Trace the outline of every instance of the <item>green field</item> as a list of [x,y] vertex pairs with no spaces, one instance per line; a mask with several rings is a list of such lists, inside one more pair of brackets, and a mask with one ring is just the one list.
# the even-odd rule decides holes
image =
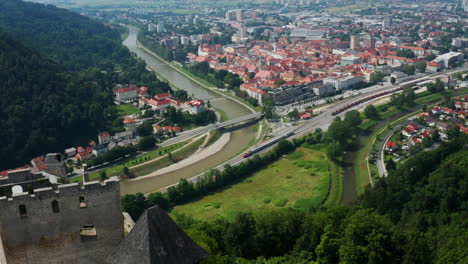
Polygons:
[[175,207],[171,213],[174,214],[183,213],[201,219],[208,219],[220,216],[225,216],[231,219],[238,211],[260,210],[279,207],[304,207],[312,205],[318,206],[324,202],[328,195],[330,188],[330,180],[328,168],[332,163],[328,161],[324,152],[304,147],[299,147],[296,152],[288,155],[284,158],[275,162],[264,169],[243,180],[242,182],[229,186],[225,189],[188,204]]
[[117,111],[119,116],[123,118],[124,117],[129,115],[138,114],[140,113],[140,109],[131,104],[119,104],[121,105],[116,105],[115,107]]

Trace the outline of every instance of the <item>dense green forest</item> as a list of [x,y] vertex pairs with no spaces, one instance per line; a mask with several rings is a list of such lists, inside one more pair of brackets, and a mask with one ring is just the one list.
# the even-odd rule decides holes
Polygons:
[[97,65],[106,70],[114,70],[113,63],[126,63],[129,58],[128,50],[121,45],[119,33],[100,23],[73,12],[50,5],[45,5],[17,0],[0,0],[0,29],[9,34],[13,38],[22,43],[27,47],[34,49],[65,66],[69,69],[82,69]]
[[97,83],[84,82],[81,77],[64,72],[61,66],[16,42],[3,33],[0,33],[0,88],[0,118],[2,122],[2,128],[0,134],[3,139],[0,144],[1,153],[0,167],[5,168],[27,162],[28,158],[54,150],[60,151],[71,142],[76,142],[76,136],[86,135],[105,128],[109,107],[112,103],[112,94]]
[[[296,209],[291,208],[254,212],[241,212],[231,220],[219,218],[205,222],[182,215],[175,215],[176,221],[200,245],[213,255],[201,263],[256,263],[261,264],[342,263],[356,264],[365,263],[468,263],[468,218],[467,209],[468,187],[467,134],[459,137],[435,150],[416,154],[395,170],[389,171],[389,176],[377,182],[375,187],[367,189],[355,204],[348,207]],[[150,195],[146,200],[142,194],[129,197],[136,200],[131,203],[144,206],[145,201],[167,208],[171,206],[162,194]],[[176,190],[187,194],[193,190],[186,184]],[[129,201],[123,200],[124,208]]]
[[132,84],[149,87],[150,94],[172,90],[167,83],[159,81],[154,74],[146,70],[145,62],[132,57],[128,49],[121,45],[119,33],[99,23],[67,10],[33,3],[13,0],[1,0],[0,5],[0,71],[1,81],[0,117],[3,123],[0,134],[5,140],[0,141],[0,169],[12,168],[26,163],[33,157],[50,152],[60,152],[67,147],[85,144],[95,137],[99,131],[108,130],[113,133],[121,128],[121,121],[113,105],[113,89],[116,84]]

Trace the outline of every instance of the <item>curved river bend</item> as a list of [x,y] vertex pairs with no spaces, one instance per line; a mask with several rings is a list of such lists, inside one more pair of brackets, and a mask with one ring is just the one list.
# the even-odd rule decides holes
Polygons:
[[[231,132],[230,140],[222,150],[206,159],[172,172],[159,176],[132,181],[121,182],[121,195],[140,192],[146,193],[159,190],[159,189],[176,183],[182,178],[188,178],[204,172],[228,160],[245,149],[251,140],[255,138],[256,132],[253,126]],[[186,91],[197,99],[210,100],[213,107],[226,113],[229,120],[235,118],[251,113],[248,109],[240,104],[230,100],[226,99],[221,96],[202,87],[195,82],[189,79],[175,70],[164,61],[139,48],[136,44],[138,30],[134,28],[130,28],[128,37],[123,43],[129,50],[145,61],[147,65],[172,84],[178,88]]]

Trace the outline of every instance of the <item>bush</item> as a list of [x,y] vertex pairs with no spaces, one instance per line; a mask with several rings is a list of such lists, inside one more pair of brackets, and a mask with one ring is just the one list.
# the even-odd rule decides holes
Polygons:
[[275,206],[279,207],[283,207],[288,203],[288,199],[284,198],[283,198],[276,200],[274,203]]

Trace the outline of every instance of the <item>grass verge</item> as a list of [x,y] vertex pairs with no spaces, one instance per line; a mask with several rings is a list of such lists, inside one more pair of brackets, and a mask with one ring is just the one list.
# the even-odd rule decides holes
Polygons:
[[204,136],[199,139],[183,147],[182,149],[172,152],[172,158],[170,159],[167,155],[162,158],[155,161],[143,165],[136,168],[131,169],[130,172],[137,176],[143,176],[162,168],[178,162],[182,160],[187,158],[197,151],[200,146],[202,145],[205,140],[206,136]]

